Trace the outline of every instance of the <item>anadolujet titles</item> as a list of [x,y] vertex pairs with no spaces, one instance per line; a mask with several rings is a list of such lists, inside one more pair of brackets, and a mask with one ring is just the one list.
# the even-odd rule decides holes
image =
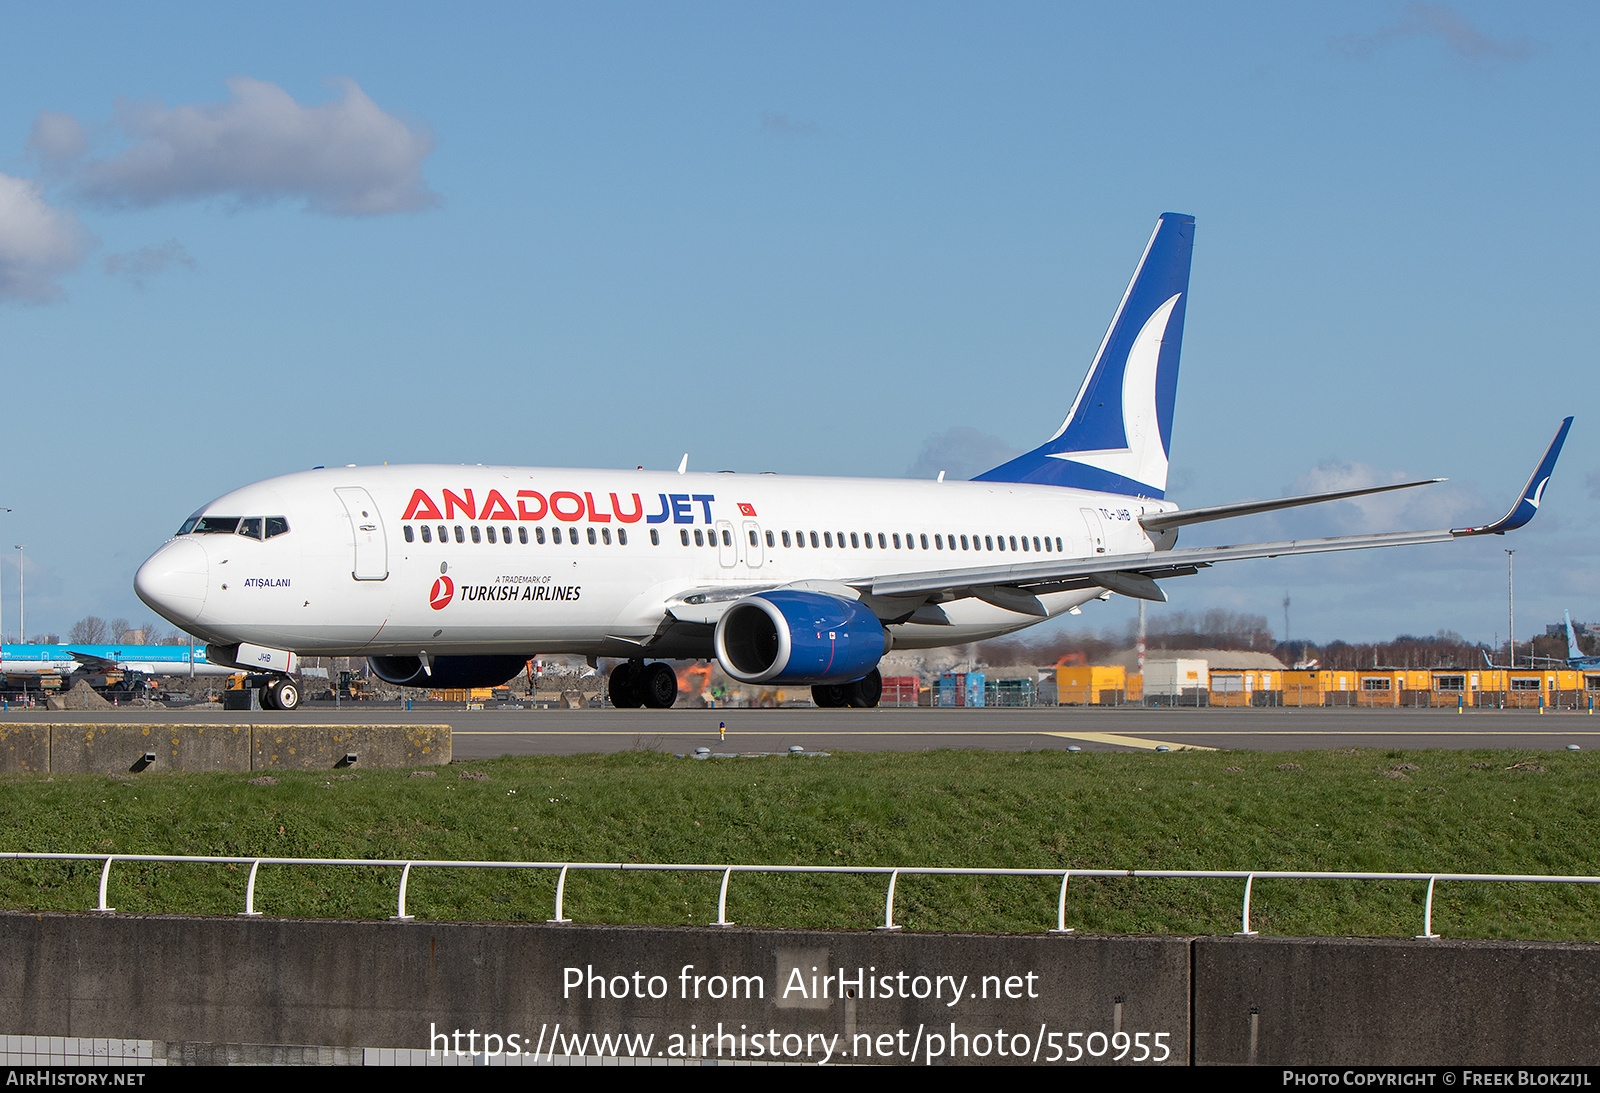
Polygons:
[[716,659],[729,676],[752,685],[809,686],[818,705],[873,707],[882,691],[878,663],[887,651],[961,644],[1008,634],[1113,594],[1164,601],[1159,582],[1231,560],[1436,542],[1512,531],[1534,516],[1572,419],[1567,417],[1507,516],[1486,526],[1184,549],[1174,546],[1184,525],[1423,485],[1415,482],[1184,510],[1164,498],[1195,225],[1192,216],[1162,214],[1063,425],[1038,448],[965,482],[627,471],[431,465],[321,468],[247,485],[200,507],[138,570],[134,588],[152,610],[208,643],[208,660],[261,674],[266,705],[292,709],[299,699],[293,676],[303,656],[366,656],[378,677],[395,684],[432,688],[500,685],[538,653],[621,659],[609,678],[610,700],[619,707],[671,707],[679,690],[669,659]]

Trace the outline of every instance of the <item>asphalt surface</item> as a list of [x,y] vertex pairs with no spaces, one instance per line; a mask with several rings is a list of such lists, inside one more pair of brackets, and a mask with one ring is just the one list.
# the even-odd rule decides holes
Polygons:
[[55,722],[189,723],[446,724],[453,726],[454,756],[464,759],[516,754],[568,754],[644,749],[685,754],[703,746],[718,754],[782,752],[797,746],[808,751],[974,749],[1012,751],[1077,748],[1085,750],[1232,749],[1279,751],[1355,748],[1453,749],[1508,748],[1547,750],[1600,748],[1600,719],[1581,712],[1398,709],[1187,709],[1099,708],[822,710],[811,708],[626,710],[463,709],[460,705],[425,702],[408,711],[393,705],[358,706],[306,705],[291,714],[189,708],[79,712],[13,708],[0,716],[0,724]]

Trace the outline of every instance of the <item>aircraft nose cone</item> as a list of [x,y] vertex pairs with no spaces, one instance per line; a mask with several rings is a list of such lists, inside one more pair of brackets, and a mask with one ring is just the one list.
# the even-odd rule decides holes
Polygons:
[[191,539],[175,539],[162,547],[141,566],[135,576],[134,589],[141,600],[168,620],[181,626],[196,619],[203,608],[208,584],[208,560],[204,547]]

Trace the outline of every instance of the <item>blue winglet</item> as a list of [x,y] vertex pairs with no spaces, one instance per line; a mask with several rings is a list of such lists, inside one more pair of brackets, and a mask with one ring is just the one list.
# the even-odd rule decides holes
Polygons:
[[1489,525],[1472,528],[1452,529],[1452,534],[1458,536],[1500,534],[1523,527],[1536,515],[1546,486],[1574,418],[1570,416],[1564,419],[1555,437],[1510,512],[1500,520]]

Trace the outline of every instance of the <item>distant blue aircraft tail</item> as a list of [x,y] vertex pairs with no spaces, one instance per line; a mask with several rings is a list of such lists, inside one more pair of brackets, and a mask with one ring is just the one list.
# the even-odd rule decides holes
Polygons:
[[1564,611],[1565,620],[1569,646],[1569,659],[1575,662],[1585,659],[1580,649],[1573,624],[1570,617],[1570,611]]
[[1185,309],[1193,245],[1194,217],[1166,212],[1159,220],[1089,372],[1061,428],[1040,447],[976,477],[975,481],[1028,482],[1154,498],[1164,498]]

